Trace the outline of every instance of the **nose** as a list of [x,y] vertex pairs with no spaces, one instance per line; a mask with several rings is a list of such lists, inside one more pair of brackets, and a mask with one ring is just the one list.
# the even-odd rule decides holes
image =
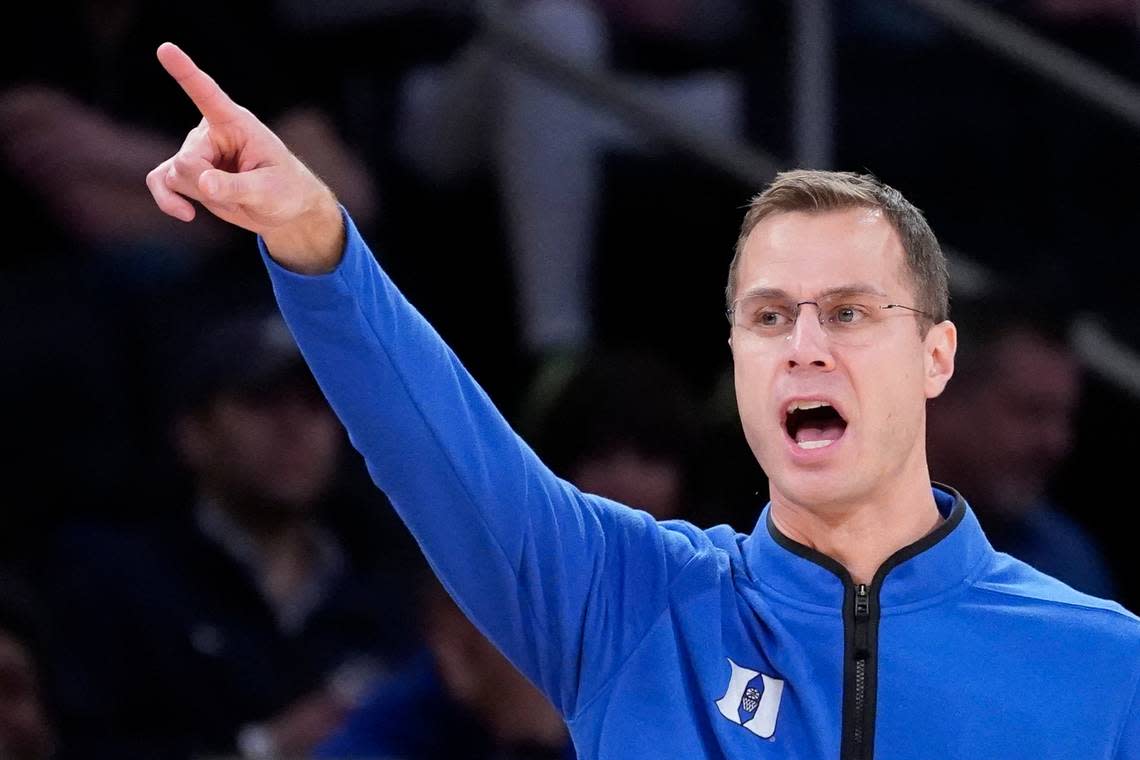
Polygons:
[[819,319],[818,305],[810,302],[798,304],[799,311],[791,331],[787,336],[788,352],[787,362],[788,370],[803,366],[814,366],[827,370],[834,369],[834,358],[831,351],[831,342]]

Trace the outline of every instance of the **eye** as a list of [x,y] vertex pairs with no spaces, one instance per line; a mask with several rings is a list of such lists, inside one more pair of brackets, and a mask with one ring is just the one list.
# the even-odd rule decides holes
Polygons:
[[756,327],[770,329],[782,327],[788,325],[792,321],[786,310],[779,307],[769,305],[757,308],[753,313],[752,324]]
[[868,311],[866,307],[856,304],[843,304],[832,309],[829,321],[840,325],[849,326],[858,324],[866,318]]
[[762,309],[757,312],[754,322],[760,326],[769,327],[778,326],[781,322],[782,315],[778,312],[770,309]]

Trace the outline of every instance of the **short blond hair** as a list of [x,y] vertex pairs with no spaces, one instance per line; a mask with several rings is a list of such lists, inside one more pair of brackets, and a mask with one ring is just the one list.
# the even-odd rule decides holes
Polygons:
[[738,285],[738,269],[745,243],[754,228],[764,219],[780,213],[797,212],[824,212],[862,207],[881,210],[898,234],[905,252],[906,266],[914,283],[916,307],[927,313],[935,325],[949,318],[948,272],[945,256],[924,215],[899,192],[869,174],[810,170],[794,170],[779,173],[770,185],[753,199],[745,216],[730,267],[726,292],[726,304],[731,309]]

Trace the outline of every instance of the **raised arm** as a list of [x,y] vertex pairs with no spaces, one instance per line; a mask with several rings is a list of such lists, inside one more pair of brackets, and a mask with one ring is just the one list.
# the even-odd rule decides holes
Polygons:
[[384,490],[414,534],[443,583],[477,625],[570,717],[606,684],[667,607],[671,585],[706,541],[691,527],[662,528],[647,515],[583,493],[553,475],[513,431],[433,329],[404,298],[376,262],[347,216],[342,216],[331,193],[266,127],[232,101],[176,47],[163,45],[159,58],[203,113],[203,120],[177,155],[152,172],[148,181],[162,209],[184,220],[193,218],[192,199],[220,217],[260,234],[280,307],[321,387],[365,459],[374,481]]

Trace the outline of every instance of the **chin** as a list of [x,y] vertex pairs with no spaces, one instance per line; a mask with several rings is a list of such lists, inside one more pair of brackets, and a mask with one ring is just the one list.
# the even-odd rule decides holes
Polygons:
[[323,489],[316,489],[306,486],[299,486],[295,488],[282,487],[279,483],[277,487],[265,493],[265,500],[273,504],[284,513],[299,515],[311,512],[323,493]]

